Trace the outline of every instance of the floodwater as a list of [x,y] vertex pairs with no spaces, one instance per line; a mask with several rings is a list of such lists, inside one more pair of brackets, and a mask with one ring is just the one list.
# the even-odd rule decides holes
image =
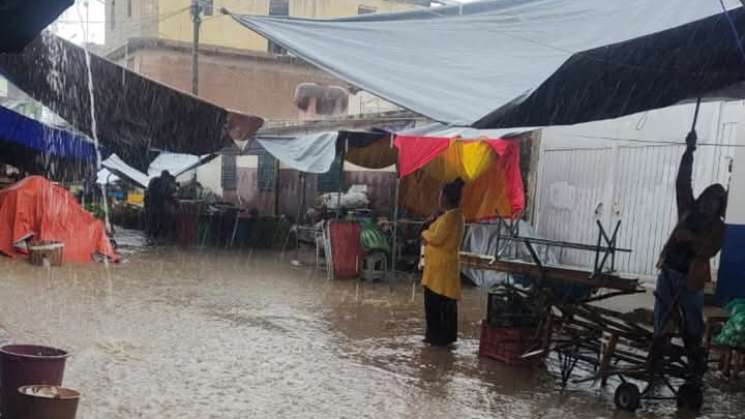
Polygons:
[[[479,289],[467,289],[460,305],[460,339],[454,349],[430,348],[421,342],[423,329],[422,294],[407,278],[392,285],[385,283],[372,284],[349,280],[326,281],[324,273],[293,267],[277,253],[249,253],[213,250],[207,251],[160,248],[128,254],[127,263],[106,268],[101,265],[70,265],[51,269],[34,267],[21,260],[0,259],[0,268],[5,273],[0,301],[0,323],[13,341],[41,343],[71,350],[64,383],[82,392],[79,419],[194,418],[623,418],[635,416],[616,411],[606,392],[590,389],[560,392],[553,377],[542,368],[528,369],[511,367],[478,358],[478,324],[484,313],[485,295]],[[745,395],[733,390],[709,389],[702,418],[743,417]],[[673,402],[644,408],[636,417],[677,417]]]

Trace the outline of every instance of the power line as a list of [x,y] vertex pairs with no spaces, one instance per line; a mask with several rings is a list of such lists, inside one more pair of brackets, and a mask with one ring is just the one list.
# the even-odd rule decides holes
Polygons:
[[[590,139],[600,139],[614,142],[639,143],[644,143],[650,145],[669,145],[682,146],[686,145],[685,141],[679,141],[668,139],[650,139],[628,138],[594,135],[575,135],[578,137]],[[745,145],[724,144],[708,141],[710,142],[697,142],[697,146],[717,147],[728,148],[745,148]]]

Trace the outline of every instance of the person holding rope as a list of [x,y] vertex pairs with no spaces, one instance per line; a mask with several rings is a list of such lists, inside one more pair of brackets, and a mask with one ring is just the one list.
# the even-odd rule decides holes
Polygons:
[[654,313],[655,335],[664,340],[666,328],[673,324],[676,304],[682,316],[681,331],[694,377],[700,379],[706,369],[704,352],[701,346],[704,329],[703,309],[705,284],[711,280],[710,259],[716,255],[722,247],[725,229],[724,218],[727,202],[727,192],[721,184],[710,185],[695,199],[692,188],[692,175],[694,155],[696,149],[697,137],[694,127],[686,138],[686,149],[682,157],[676,181],[678,222],[662,251],[657,266],[660,270],[656,285]]

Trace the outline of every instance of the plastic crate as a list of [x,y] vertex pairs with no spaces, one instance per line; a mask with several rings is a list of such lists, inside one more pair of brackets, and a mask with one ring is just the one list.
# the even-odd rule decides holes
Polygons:
[[536,339],[537,331],[534,327],[497,327],[491,326],[487,320],[483,320],[482,323],[479,350],[479,356],[501,361],[509,365],[530,365],[536,363],[537,359],[533,358],[524,360],[521,356],[538,348],[538,340]]
[[533,300],[530,296],[522,295],[518,291],[513,291],[503,286],[500,286],[491,290],[488,295],[487,308],[487,315],[486,319],[492,327],[505,328],[511,327],[524,328],[535,326],[539,323],[539,313],[536,312],[540,306],[537,301]]

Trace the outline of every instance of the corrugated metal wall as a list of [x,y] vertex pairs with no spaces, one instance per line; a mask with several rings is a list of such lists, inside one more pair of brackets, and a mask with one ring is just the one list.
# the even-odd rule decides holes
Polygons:
[[[619,254],[615,265],[618,271],[638,275],[647,280],[657,275],[655,267],[660,250],[677,220],[675,204],[675,178],[684,146],[676,144],[622,144],[596,148],[578,148],[544,149],[541,155],[537,193],[536,227],[539,234],[547,238],[592,244],[596,243],[598,231],[595,220],[600,220],[608,230],[620,219],[622,223],[619,233],[619,246],[634,249],[632,254]],[[701,145],[695,154],[694,193],[698,193],[709,184],[718,182],[728,186],[734,147],[737,122],[720,120],[707,145]],[[591,252],[562,251],[560,263],[588,267],[593,266],[594,256]]]

